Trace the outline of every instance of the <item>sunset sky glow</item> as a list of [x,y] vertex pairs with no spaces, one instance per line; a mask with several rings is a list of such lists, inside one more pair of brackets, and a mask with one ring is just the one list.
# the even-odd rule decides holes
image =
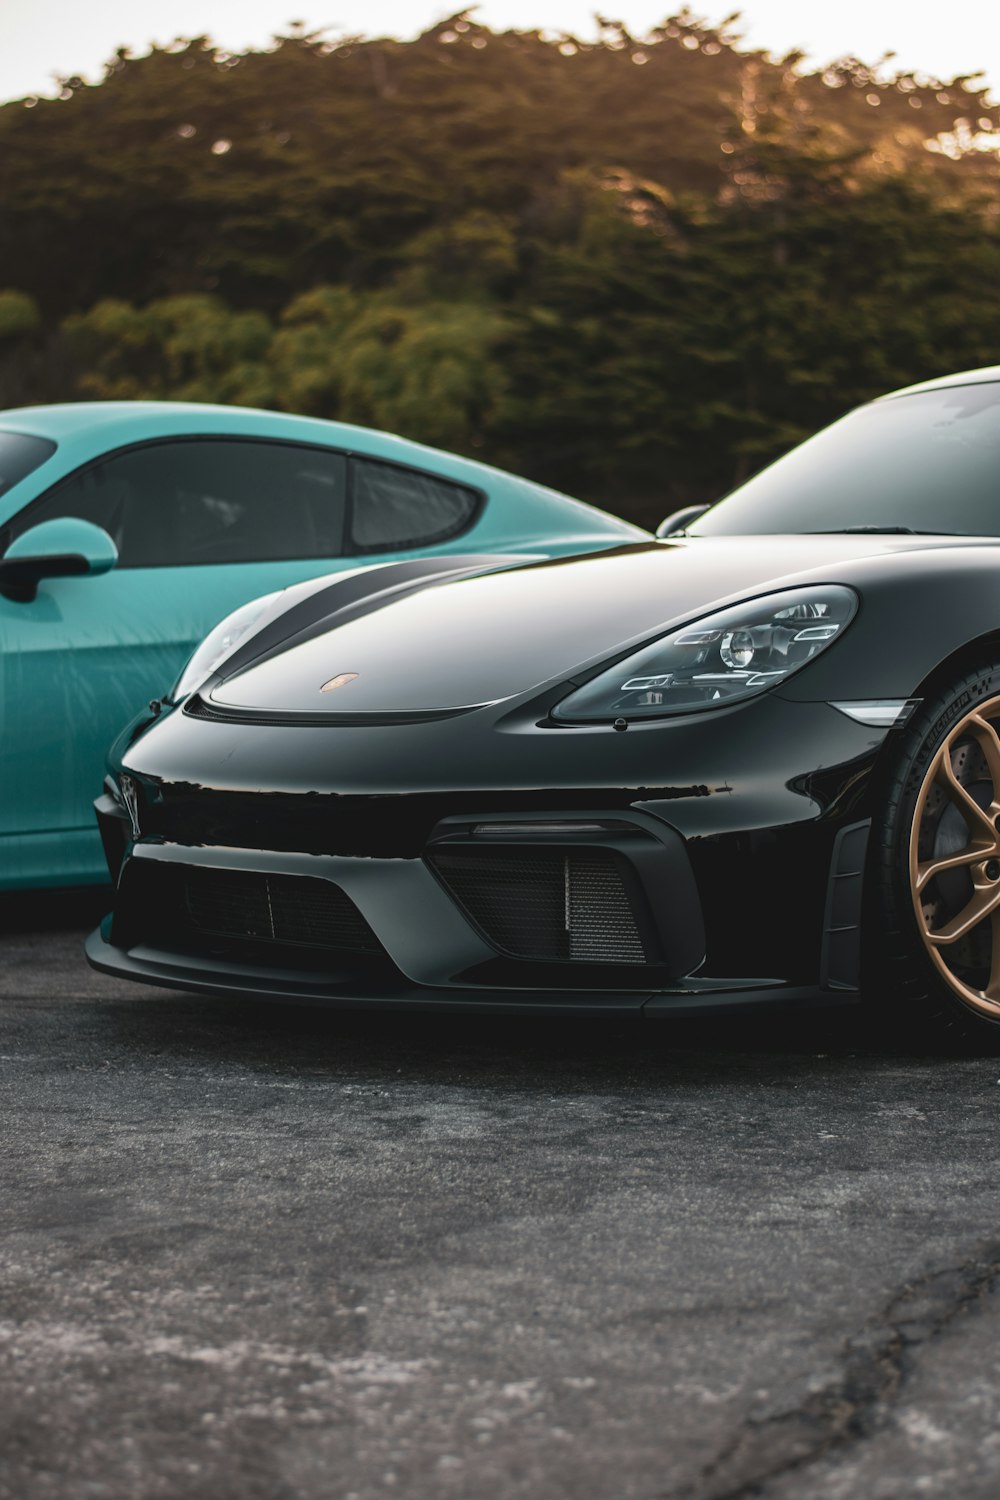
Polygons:
[[[152,42],[166,45],[178,37],[207,33],[230,52],[265,46],[296,19],[333,37],[349,34],[412,36],[452,14],[459,5],[425,0],[325,0],[206,0],[98,0],[90,6],[71,5],[68,0],[4,0],[0,12],[0,100],[55,93],[54,77],[79,75],[91,82],[102,77],[102,65],[122,45],[142,54]],[[983,70],[995,96],[1000,85],[1000,7],[995,0],[966,0],[950,9],[951,24],[943,29],[939,11],[904,0],[839,0],[835,6],[812,0],[747,0],[739,26],[748,44],[780,55],[799,47],[818,65],[850,52],[870,63],[894,49],[897,66],[945,77]],[[585,36],[594,34],[594,5],[584,0],[488,0],[473,11],[474,18],[495,28],[542,29]],[[647,30],[680,6],[653,0],[625,0],[602,11],[623,20],[635,34]],[[706,2],[691,9],[718,24],[736,6]]]

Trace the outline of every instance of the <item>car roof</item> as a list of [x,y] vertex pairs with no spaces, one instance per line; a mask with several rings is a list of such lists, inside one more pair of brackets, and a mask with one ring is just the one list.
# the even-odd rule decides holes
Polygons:
[[3,420],[14,419],[22,426],[32,425],[52,437],[67,436],[76,432],[115,429],[127,425],[143,428],[164,423],[181,424],[190,429],[247,431],[263,424],[272,428],[299,432],[312,431],[317,441],[342,443],[354,436],[383,436],[417,449],[420,445],[378,430],[321,418],[305,416],[270,409],[196,402],[124,400],[120,401],[84,401],[10,408],[0,413]]
[[[547,513],[550,525],[565,528],[574,515],[573,526],[590,537],[619,536],[625,540],[644,540],[649,533],[618,517],[536,481],[465,456],[435,448],[378,429],[276,411],[218,404],[159,401],[106,401],[30,406],[0,411],[0,428],[50,440],[58,446],[60,463],[71,470],[112,450],[146,442],[187,437],[238,437],[320,444],[427,471],[493,494],[528,500],[535,507],[538,525]],[[29,487],[50,484],[52,475],[46,466],[39,466],[25,482]],[[4,497],[22,504],[23,486],[12,486]]]
[[57,442],[86,435],[90,439],[102,438],[102,446],[117,446],[151,437],[190,433],[208,435],[253,435],[350,448],[357,445],[366,453],[422,467],[429,461],[464,468],[473,484],[477,469],[485,477],[499,472],[478,461],[421,444],[378,429],[276,411],[218,404],[159,401],[70,402],[0,410],[0,424]]
[[904,387],[889,393],[879,399],[886,400],[921,392],[958,386],[1000,382],[1000,364],[938,377]]
[[[0,426],[61,443],[73,442],[75,452],[82,440],[94,455],[101,450],[154,439],[193,435],[212,436],[243,436],[329,445],[421,469],[431,469],[457,481],[489,489],[499,482],[594,512],[596,508],[539,483],[462,455],[439,449],[379,429],[271,410],[218,404],[160,401],[71,402],[0,410]],[[623,531],[638,531],[620,521]]]

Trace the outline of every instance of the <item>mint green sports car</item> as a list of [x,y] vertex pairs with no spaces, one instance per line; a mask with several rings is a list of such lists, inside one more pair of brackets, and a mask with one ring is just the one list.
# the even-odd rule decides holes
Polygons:
[[250,600],[311,578],[359,566],[439,555],[501,554],[558,557],[649,539],[645,532],[576,500],[490,467],[376,431],[272,412],[174,403],[84,403],[0,412],[0,715],[2,719],[0,794],[0,890],[106,882],[107,873],[91,810],[110,740],[147,702],[167,691],[198,643],[220,619]]

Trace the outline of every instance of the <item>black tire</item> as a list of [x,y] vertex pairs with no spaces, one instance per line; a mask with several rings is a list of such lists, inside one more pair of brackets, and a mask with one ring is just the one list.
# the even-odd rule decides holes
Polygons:
[[972,712],[1000,695],[1000,662],[984,662],[925,699],[900,734],[895,756],[884,773],[872,829],[865,922],[865,991],[881,1029],[896,1047],[933,1041],[950,1048],[1000,1051],[1000,1013],[995,1018],[976,1008],[940,975],[918,923],[910,871],[910,838],[922,789],[936,755],[950,735]]

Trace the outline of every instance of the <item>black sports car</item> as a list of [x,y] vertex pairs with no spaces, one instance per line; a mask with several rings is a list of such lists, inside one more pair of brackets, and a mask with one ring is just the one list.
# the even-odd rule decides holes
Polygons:
[[114,910],[87,944],[92,964],[121,976],[187,988],[370,1005],[685,1012],[706,1007],[858,998],[863,980],[913,1018],[934,1014],[953,1026],[986,1030],[1000,1019],[1000,367],[917,386],[860,408],[658,542],[538,565],[507,557],[450,557],[380,566],[292,587],[230,617],[200,648],[167,701],[153,704],[117,742],[98,813],[116,892]]

